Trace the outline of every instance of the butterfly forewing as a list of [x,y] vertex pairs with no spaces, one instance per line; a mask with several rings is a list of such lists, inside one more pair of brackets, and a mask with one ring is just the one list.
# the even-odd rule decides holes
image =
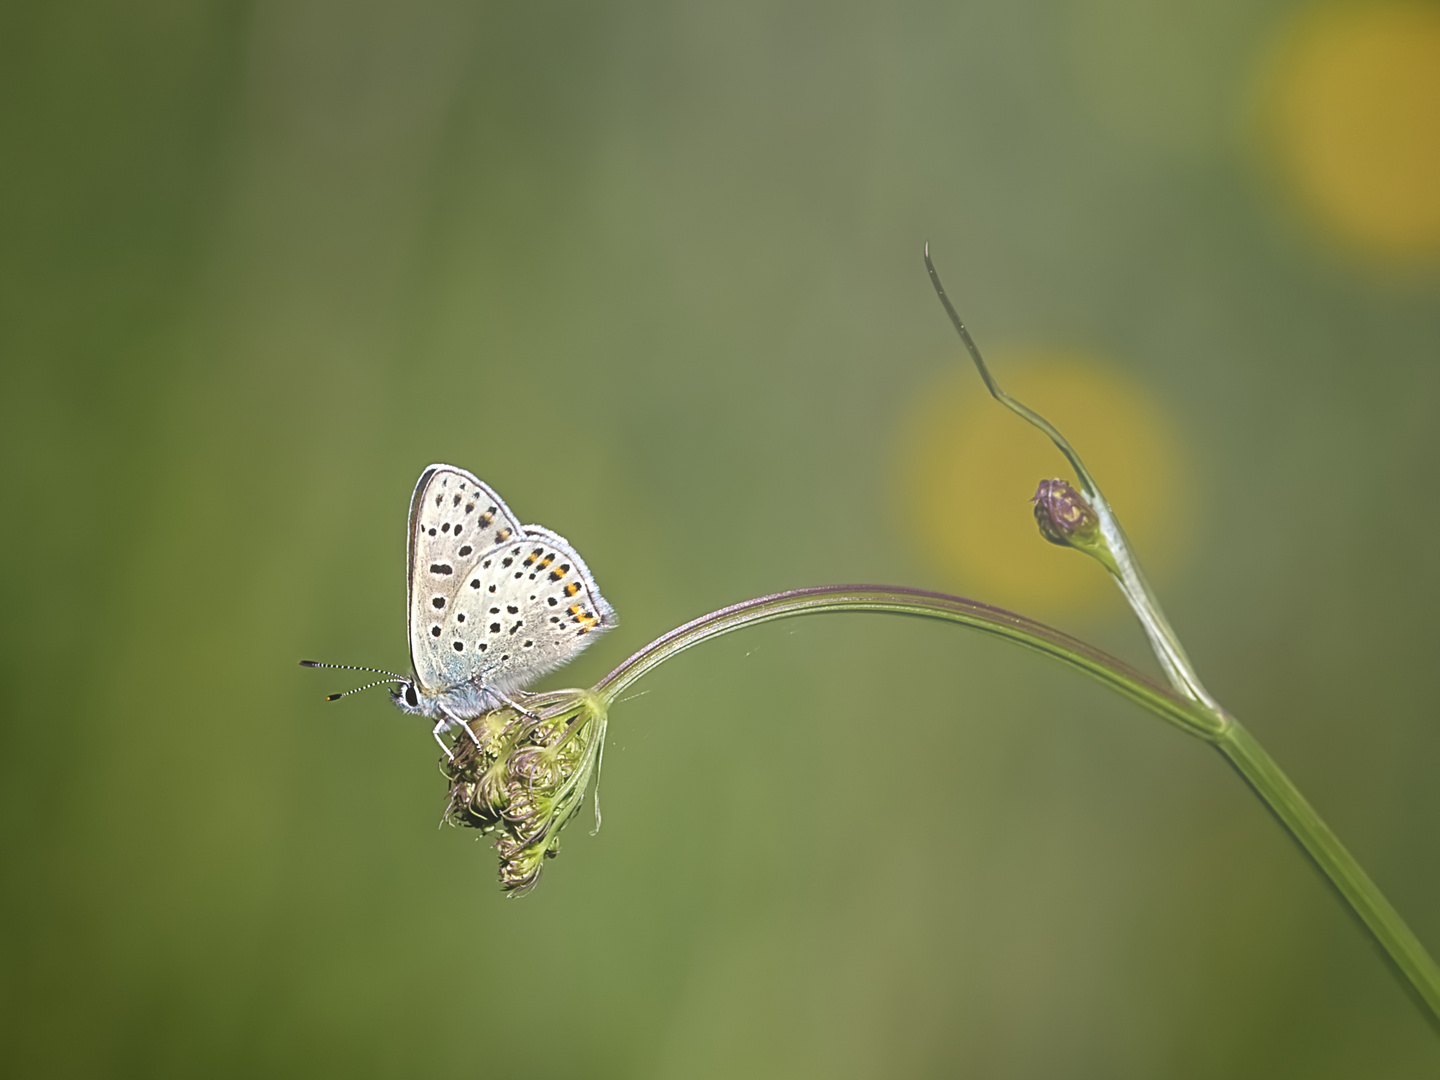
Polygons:
[[424,470],[412,497],[409,526],[407,593],[411,658],[422,688],[436,688],[456,684],[455,674],[473,671],[473,657],[445,656],[432,630],[437,622],[435,617],[446,613],[470,570],[477,566],[486,551],[523,533],[522,527],[497,494],[470,473],[447,465],[436,465]]
[[423,474],[411,507],[409,602],[412,661],[422,688],[432,694],[482,688],[509,694],[570,659],[616,622],[613,611],[601,595],[583,561],[565,539],[539,526],[520,526],[494,493],[469,473],[439,465]]

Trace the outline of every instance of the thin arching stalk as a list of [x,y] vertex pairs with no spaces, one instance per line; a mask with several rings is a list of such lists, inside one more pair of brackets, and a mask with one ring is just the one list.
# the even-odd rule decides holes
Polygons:
[[1212,742],[1221,735],[1221,725],[1208,713],[1169,689],[1163,688],[1115,658],[1057,630],[1014,613],[960,597],[894,586],[844,585],[794,590],[761,597],[715,611],[673,630],[636,652],[597,684],[592,691],[608,703],[641,676],[669,658],[704,641],[755,624],[785,618],[831,612],[873,612],[909,615],[957,623],[1007,640],[1055,658],[1097,680],[1191,734]]
[[808,615],[851,612],[900,614],[950,622],[1003,639],[1055,659],[1083,673],[1182,730],[1216,747],[1272,812],[1375,941],[1431,1023],[1440,1029],[1440,969],[1373,881],[1263,748],[1239,723],[1180,692],[1156,684],[1121,661],[1077,639],[1028,618],[961,597],[894,586],[844,585],[800,589],[761,597],[711,612],[661,636],[629,657],[586,693],[604,710],[628,687],[660,664],[707,640],[764,622]]

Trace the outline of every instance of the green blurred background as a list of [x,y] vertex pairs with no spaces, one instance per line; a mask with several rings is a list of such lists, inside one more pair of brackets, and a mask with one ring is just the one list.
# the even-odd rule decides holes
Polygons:
[[[437,825],[445,790],[427,728],[375,692],[326,706],[350,678],[296,668],[298,658],[404,666],[404,514],[414,477],[432,460],[464,465],[583,551],[622,625],[546,686],[587,685],[648,639],[708,609],[776,589],[840,581],[897,582],[1016,604],[1150,668],[1142,638],[1096,568],[1031,536],[1026,497],[1061,462],[1045,450],[999,496],[940,489],[921,465],[970,431],[958,350],[919,259],[924,239],[995,366],[1087,443],[1068,393],[1048,401],[1026,358],[1061,353],[1150,418],[1110,458],[1177,463],[1116,506],[1148,520],[1158,588],[1208,685],[1266,743],[1432,948],[1440,947],[1440,734],[1436,705],[1440,273],[1436,269],[1440,95],[1424,82],[1434,7],[1324,9],[1293,2],[1102,0],[860,3],[56,2],[0,12],[0,318],[4,721],[0,731],[0,1069],[15,1076],[256,1075],[638,1077],[1433,1077],[1440,1045],[1355,926],[1219,756],[1051,663],[953,628],[864,615],[799,620],[734,635],[664,666],[611,715],[601,834],[576,825],[534,895],[505,899],[486,843]],[[1422,72],[1388,99],[1362,71],[1328,75],[1325,32],[1376,13],[1393,20],[1370,71]],[[940,529],[937,505],[984,534],[953,559]],[[983,480],[1004,466],[956,455],[952,473]],[[1021,546],[983,533],[1002,518],[1024,532]],[[1028,567],[1059,582],[1027,602]],[[1389,152],[1344,140],[1398,130]]]

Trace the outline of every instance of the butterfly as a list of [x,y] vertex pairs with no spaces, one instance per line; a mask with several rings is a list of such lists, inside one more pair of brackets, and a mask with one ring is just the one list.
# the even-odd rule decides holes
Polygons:
[[[376,670],[397,684],[390,694],[400,710],[436,720],[432,735],[449,756],[441,735],[454,725],[475,737],[464,722],[506,705],[527,712],[511,697],[578,654],[618,620],[581,557],[564,538],[537,525],[522,525],[496,493],[470,472],[447,464],[433,464],[421,473],[410,502],[407,554],[407,626],[413,676],[406,677]],[[304,666],[342,667],[304,660]]]

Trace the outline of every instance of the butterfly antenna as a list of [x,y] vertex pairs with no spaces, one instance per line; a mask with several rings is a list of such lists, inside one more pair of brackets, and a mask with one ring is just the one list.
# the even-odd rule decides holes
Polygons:
[[342,692],[327,695],[326,700],[331,701],[339,700],[340,698],[378,686],[394,682],[403,682],[406,681],[397,677],[379,680]]
[[351,665],[328,663],[310,660],[300,660],[300,665],[305,667],[335,669],[361,671],[384,675],[394,680],[403,681],[408,681],[405,677],[384,669],[378,669],[370,667]]
[[326,701],[334,701],[346,696],[387,683],[394,682],[404,683],[410,681],[404,677],[385,670],[361,666],[325,663],[311,660],[301,660],[299,665],[307,667],[362,671],[383,675],[387,677],[343,692],[327,695]]

